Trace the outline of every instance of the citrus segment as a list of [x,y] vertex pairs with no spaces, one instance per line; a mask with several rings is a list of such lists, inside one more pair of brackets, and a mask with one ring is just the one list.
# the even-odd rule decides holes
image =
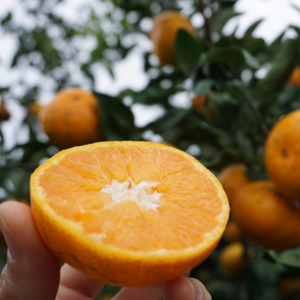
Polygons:
[[105,142],[74,148],[60,152],[36,170],[31,179],[31,194],[33,215],[40,233],[45,242],[54,253],[74,267],[101,281],[117,285],[134,286],[152,284],[169,280],[181,275],[204,260],[215,247],[225,228],[229,210],[226,196],[215,176],[189,155],[172,147],[146,142]]

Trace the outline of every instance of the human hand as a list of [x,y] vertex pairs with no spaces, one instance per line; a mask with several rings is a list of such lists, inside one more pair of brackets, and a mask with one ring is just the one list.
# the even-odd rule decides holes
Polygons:
[[[0,286],[0,300],[93,300],[105,285],[93,279],[74,269],[66,264],[60,269],[59,260],[45,245],[40,238],[34,224],[31,213],[30,208],[24,204],[13,201],[8,201],[0,205],[0,225],[8,247],[7,264],[3,270],[1,275]],[[172,281],[157,285],[133,288],[123,288],[112,300],[158,300],[162,299],[169,300],[211,300],[211,297],[201,282],[195,279],[183,276]]]

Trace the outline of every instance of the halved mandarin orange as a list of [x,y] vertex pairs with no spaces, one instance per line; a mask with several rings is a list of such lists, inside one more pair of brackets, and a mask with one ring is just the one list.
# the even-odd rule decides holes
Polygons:
[[40,235],[48,247],[60,258],[75,268],[102,282],[122,286],[137,286],[148,285],[171,280],[183,274],[200,263],[213,251],[222,235],[228,219],[229,209],[228,201],[220,183],[211,172],[191,156],[175,148],[150,142],[102,142],[61,151],[38,168],[31,177],[31,196],[33,216]]

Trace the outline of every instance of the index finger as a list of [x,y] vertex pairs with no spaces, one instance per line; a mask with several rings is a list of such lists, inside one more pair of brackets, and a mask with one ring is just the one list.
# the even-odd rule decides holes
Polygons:
[[61,268],[61,277],[60,284],[56,300],[66,300],[70,299],[75,300],[83,300],[94,299],[101,290],[103,288],[104,284],[88,276],[66,264]]

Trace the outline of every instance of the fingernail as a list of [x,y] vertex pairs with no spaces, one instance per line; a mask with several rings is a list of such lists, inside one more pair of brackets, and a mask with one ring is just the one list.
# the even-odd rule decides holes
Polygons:
[[192,291],[193,297],[194,300],[208,300],[212,298],[208,297],[209,294],[208,293],[205,289],[205,288],[200,282],[195,279],[191,278],[186,278],[186,281],[189,285]]
[[0,211],[0,226],[7,245],[8,246],[8,250],[7,255],[10,262],[15,263],[19,261],[21,259],[22,253],[20,244],[18,240],[9,228],[6,223],[3,216]]

